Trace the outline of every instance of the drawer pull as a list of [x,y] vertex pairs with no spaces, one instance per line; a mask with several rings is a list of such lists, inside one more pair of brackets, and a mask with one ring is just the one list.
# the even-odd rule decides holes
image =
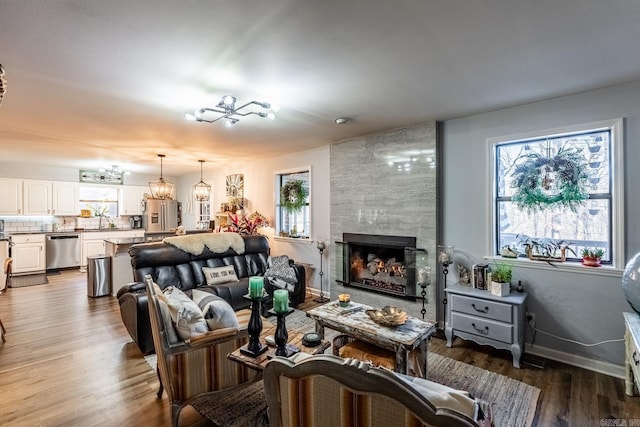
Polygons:
[[487,313],[489,311],[489,307],[487,306],[486,305],[484,309],[480,309],[476,307],[475,303],[472,303],[472,307],[478,312],[483,313]]
[[633,358],[634,365],[638,366],[638,365],[640,362],[637,358],[637,351],[634,351],[632,355],[632,360]]
[[488,326],[485,326],[482,330],[475,326],[477,325],[474,323],[472,323],[473,328],[479,333],[483,334],[487,334],[489,333],[489,329]]

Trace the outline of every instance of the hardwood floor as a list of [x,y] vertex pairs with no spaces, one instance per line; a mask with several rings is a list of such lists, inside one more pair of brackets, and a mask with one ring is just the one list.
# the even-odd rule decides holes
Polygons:
[[[58,275],[50,275],[48,285],[10,289],[0,296],[0,315],[7,330],[7,342],[0,346],[0,426],[170,426],[169,409],[166,397],[161,400],[156,399],[158,380],[128,335],[120,319],[118,303],[114,297],[87,298],[86,273],[68,270]],[[432,338],[428,350],[537,386],[541,390],[536,421],[537,426],[587,426],[640,425],[640,398],[625,396],[623,380],[555,362],[544,360],[544,370],[525,364],[522,369],[512,368],[510,353],[456,340],[453,348],[447,348],[444,340]],[[308,309],[315,304],[308,298],[301,308]]]

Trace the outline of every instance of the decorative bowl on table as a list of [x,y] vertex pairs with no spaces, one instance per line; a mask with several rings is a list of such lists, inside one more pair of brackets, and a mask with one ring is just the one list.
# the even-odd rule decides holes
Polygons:
[[399,308],[395,306],[385,306],[381,309],[373,309],[365,311],[368,316],[375,322],[382,325],[387,326],[397,326],[401,325],[405,323],[408,317],[407,313]]

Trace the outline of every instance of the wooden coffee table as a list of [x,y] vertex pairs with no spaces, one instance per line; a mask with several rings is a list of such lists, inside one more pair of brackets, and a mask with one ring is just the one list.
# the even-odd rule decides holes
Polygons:
[[395,352],[395,362],[396,372],[407,374],[408,358],[411,351],[419,348],[419,362],[422,374],[426,379],[427,371],[427,350],[428,338],[436,329],[435,324],[409,316],[405,324],[392,327],[380,325],[372,320],[364,311],[374,308],[363,304],[353,304],[351,311],[338,308],[336,300],[307,311],[308,316],[316,321],[316,332],[324,339],[324,327],[338,331],[352,337]]
[[[238,349],[228,355],[229,359],[259,371],[263,370],[265,366],[275,354],[276,350],[275,346],[269,346],[267,351],[256,357],[244,354]],[[311,354],[322,354],[330,347],[330,343],[326,340],[322,340],[321,344],[315,347],[307,347],[302,344],[304,333],[294,330],[288,330],[288,343],[297,347],[303,352]],[[260,336],[260,340],[263,345],[266,345],[265,338],[270,335],[273,336],[275,333],[276,326],[271,326],[267,328],[264,328]]]

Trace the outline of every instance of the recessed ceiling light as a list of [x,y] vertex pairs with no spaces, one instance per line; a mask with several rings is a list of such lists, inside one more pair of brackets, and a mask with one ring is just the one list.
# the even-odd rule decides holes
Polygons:
[[351,121],[352,119],[348,117],[338,117],[340,118],[336,118],[335,121],[336,124],[345,124]]

